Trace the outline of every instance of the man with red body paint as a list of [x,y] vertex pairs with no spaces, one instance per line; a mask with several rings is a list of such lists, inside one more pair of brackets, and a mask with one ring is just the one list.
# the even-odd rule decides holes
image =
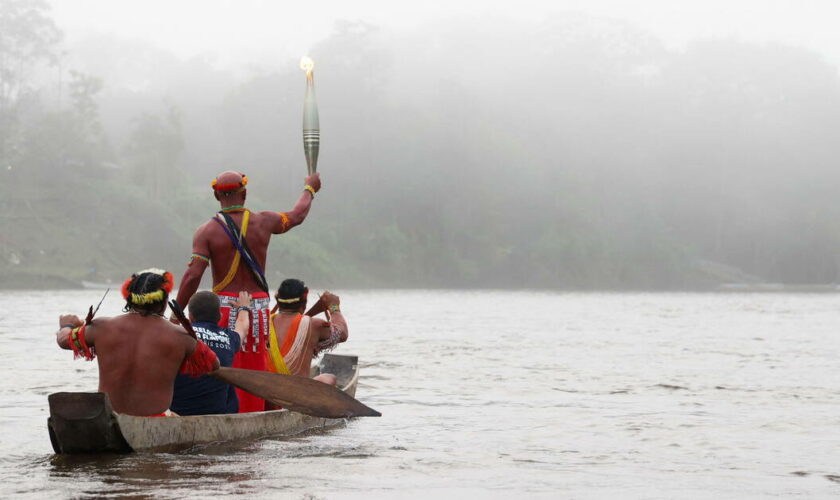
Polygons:
[[[302,223],[308,214],[315,194],[321,187],[319,173],[306,176],[304,191],[291,211],[278,213],[273,211],[251,212],[244,207],[248,178],[243,174],[226,170],[212,182],[215,197],[220,203],[221,209],[215,217],[198,228],[194,235],[191,258],[181,281],[177,302],[182,305],[187,303],[198,288],[203,274],[207,267],[211,267],[214,291],[219,297],[222,305],[219,326],[233,328],[237,312],[234,303],[242,291],[250,292],[254,301],[251,307],[251,327],[241,349],[234,358],[233,367],[266,371],[266,341],[268,337],[270,315],[269,296],[257,272],[252,271],[253,263],[264,272],[270,236],[283,233]],[[237,388],[241,413],[265,410],[265,401]],[[234,239],[252,258],[251,266],[234,244]]]

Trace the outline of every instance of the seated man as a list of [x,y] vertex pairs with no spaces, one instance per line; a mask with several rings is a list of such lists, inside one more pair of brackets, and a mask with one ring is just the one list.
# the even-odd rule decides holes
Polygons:
[[[302,281],[295,279],[287,279],[281,285],[276,295],[278,314],[272,315],[270,327],[269,366],[271,371],[309,377],[312,359],[324,351],[332,350],[337,344],[347,341],[348,329],[340,309],[340,300],[338,296],[326,291],[308,313],[304,314],[306,309],[308,290]],[[321,374],[314,379],[336,386],[336,377],[331,374]],[[327,313],[328,321],[312,317],[322,311]]]
[[[239,296],[232,305],[235,309],[235,330],[217,326],[221,316],[220,301],[217,295],[209,291],[195,293],[189,300],[189,319],[198,338],[209,346],[219,358],[221,366],[231,367],[235,355],[248,332],[250,321],[248,311],[252,301],[249,292],[240,292]],[[239,408],[238,398],[234,387],[212,377],[205,375],[196,378],[185,375],[178,375],[175,380],[174,394],[170,409],[180,415],[193,415],[237,413]]]
[[123,296],[126,300],[125,314],[116,317],[94,319],[88,325],[75,315],[60,315],[60,328],[56,335],[58,345],[64,349],[72,349],[75,356],[91,360],[97,357],[99,370],[99,391],[108,394],[114,410],[120,413],[139,416],[162,416],[168,409],[172,399],[175,376],[180,372],[197,376],[217,369],[220,363],[212,350],[202,342],[197,342],[181,327],[166,320],[163,316],[174,281],[171,273],[156,269],[149,269],[132,275],[122,286]]

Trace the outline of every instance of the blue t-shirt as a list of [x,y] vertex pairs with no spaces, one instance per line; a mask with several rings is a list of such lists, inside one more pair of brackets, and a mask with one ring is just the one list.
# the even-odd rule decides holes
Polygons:
[[[206,375],[195,378],[179,374],[175,381],[173,399],[169,409],[180,415],[196,415],[234,413],[238,412],[238,400],[233,386]],[[221,366],[231,367],[235,353],[240,349],[241,340],[239,334],[230,329],[219,327],[216,323],[195,321],[192,326],[198,338],[210,347],[218,356]]]

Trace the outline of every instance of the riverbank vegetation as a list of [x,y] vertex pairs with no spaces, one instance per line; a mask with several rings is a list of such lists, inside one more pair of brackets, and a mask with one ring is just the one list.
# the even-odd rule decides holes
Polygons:
[[[803,48],[708,39],[676,52],[635,27],[611,21],[571,15],[543,21],[538,30],[511,22],[480,26],[474,44],[464,44],[456,22],[430,27],[426,37],[385,33],[368,24],[344,23],[312,50],[322,125],[321,171],[324,185],[305,224],[273,241],[268,264],[271,285],[293,275],[328,286],[525,287],[572,289],[696,289],[731,282],[835,283],[840,263],[839,143],[840,84],[836,67]],[[255,210],[290,210],[300,192],[305,171],[300,135],[303,77],[294,60],[243,76],[201,57],[184,60],[161,49],[114,37],[66,43],[43,1],[0,0],[0,287],[77,286],[81,281],[118,282],[135,269],[159,265],[180,274],[189,256],[192,231],[217,209],[208,185],[216,173],[232,168],[250,176],[248,206]]]

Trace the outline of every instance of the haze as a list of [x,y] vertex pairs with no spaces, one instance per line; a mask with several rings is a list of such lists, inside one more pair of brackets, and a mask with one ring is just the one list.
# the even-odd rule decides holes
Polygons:
[[573,289],[712,289],[725,285],[775,283],[832,285],[837,282],[840,250],[840,211],[835,200],[839,185],[837,129],[840,124],[840,34],[833,25],[840,11],[833,2],[497,2],[468,3],[318,2],[289,5],[266,1],[206,2],[55,1],[49,10],[40,3],[0,0],[3,84],[0,153],[4,218],[0,219],[0,278],[5,286],[74,286],[83,281],[117,281],[137,268],[162,265],[180,274],[189,254],[192,231],[216,209],[208,185],[217,172],[234,168],[250,175],[249,204],[254,210],[289,210],[300,191],[305,173],[300,130],[304,80],[297,63],[303,53],[313,56],[323,139],[319,167],[325,186],[305,224],[272,243],[269,266],[272,285],[293,274],[327,286],[522,287]]
[[258,55],[271,53],[295,56],[328,36],[338,20],[362,20],[388,31],[413,32],[434,32],[434,24],[458,18],[465,28],[464,39],[470,38],[468,26],[494,18],[538,24],[546,18],[572,11],[627,21],[647,30],[671,48],[684,48],[689,41],[705,37],[730,37],[756,42],[774,41],[798,45],[818,51],[836,62],[840,61],[840,36],[835,21],[840,10],[833,1],[728,1],[724,0],[688,1],[651,0],[632,2],[613,0],[518,1],[514,3],[496,0],[481,2],[428,1],[396,4],[386,1],[362,1],[276,2],[268,0],[215,1],[185,0],[174,2],[163,0],[134,1],[73,0],[52,2],[54,16],[71,40],[81,39],[93,33],[113,35],[147,41],[183,57],[210,54],[230,66],[255,63],[268,66],[273,63]]

